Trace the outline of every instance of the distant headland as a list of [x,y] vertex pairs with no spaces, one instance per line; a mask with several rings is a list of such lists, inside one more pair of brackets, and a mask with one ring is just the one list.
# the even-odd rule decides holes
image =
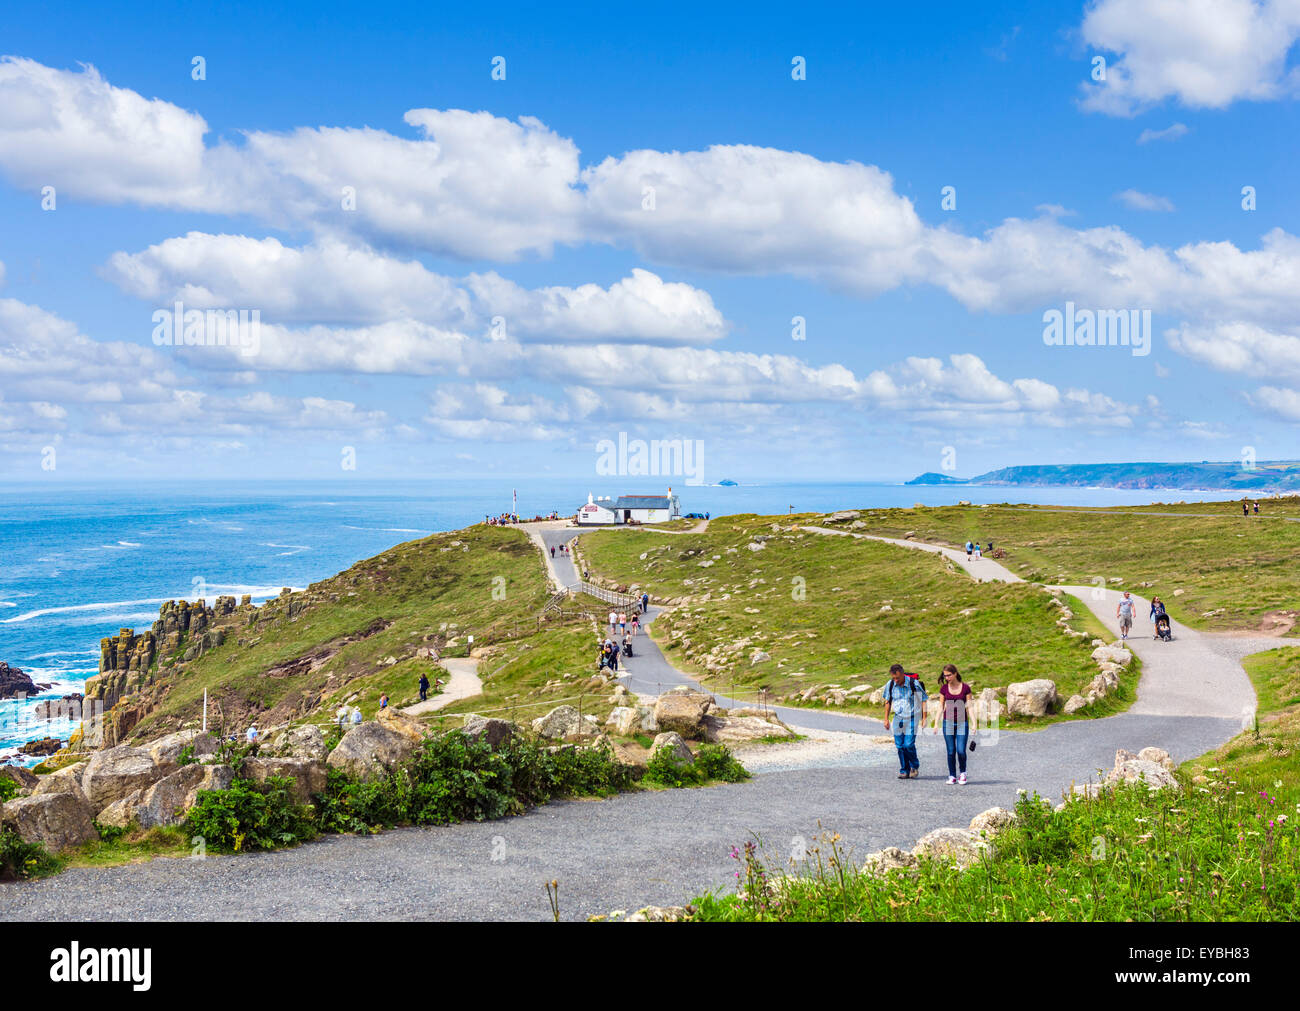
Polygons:
[[965,484],[995,486],[1061,486],[1129,489],[1159,489],[1253,491],[1284,494],[1300,492],[1300,461],[1262,461],[1248,465],[1239,460],[1230,462],[1147,462],[1014,466],[991,471],[968,479],[930,472],[908,481],[907,485],[938,485]]

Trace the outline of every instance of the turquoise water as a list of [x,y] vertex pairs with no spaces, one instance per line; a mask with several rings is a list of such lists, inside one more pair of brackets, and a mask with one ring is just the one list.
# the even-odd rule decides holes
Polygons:
[[[398,543],[439,531],[459,528],[510,508],[516,488],[520,515],[572,514],[589,494],[658,493],[668,482],[602,478],[599,485],[578,480],[375,483],[340,482],[195,486],[136,484],[129,491],[104,486],[10,485],[0,496],[0,658],[50,688],[30,701],[0,701],[0,761],[16,757],[13,749],[22,742],[48,735],[66,737],[74,726],[33,720],[36,701],[82,690],[85,678],[97,672],[99,640],[123,627],[146,628],[152,623],[163,600],[250,594],[256,602],[278,594],[283,586],[301,588]],[[777,513],[871,507],[1010,501],[1096,506],[1138,504],[1159,500],[1162,493],[1069,488],[1028,489],[906,486],[887,484],[769,484],[675,488],[684,512]],[[1177,492],[1163,493],[1164,501],[1224,498],[1226,493]]]

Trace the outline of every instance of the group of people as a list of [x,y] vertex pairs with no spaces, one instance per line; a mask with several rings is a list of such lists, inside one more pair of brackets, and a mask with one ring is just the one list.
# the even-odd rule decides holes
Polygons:
[[[1120,626],[1121,640],[1126,640],[1131,632],[1136,612],[1136,602],[1132,597],[1130,591],[1124,591],[1121,598],[1117,603],[1116,614]],[[1153,626],[1158,625],[1160,618],[1166,614],[1166,609],[1162,600],[1157,596],[1153,595],[1150,602],[1150,608],[1148,617]]]
[[[558,549],[562,557],[568,557],[571,553],[568,546],[568,542],[563,542],[559,545]],[[551,558],[556,558],[557,547],[553,545],[549,547]],[[586,574],[584,570],[584,578]]]
[[[1247,499],[1243,498],[1241,505],[1244,518],[1250,516],[1250,504]],[[1253,510],[1255,515],[1259,515],[1259,503],[1257,500],[1253,502]]]
[[618,670],[620,656],[632,658],[634,637],[639,634],[641,627],[640,616],[648,611],[649,595],[643,592],[630,618],[627,612],[611,610],[608,615],[608,633],[599,646],[598,666],[607,667],[614,671]]
[[[917,732],[926,724],[928,695],[923,682],[917,674],[907,672],[902,665],[896,663],[890,667],[890,679],[882,693],[886,707],[885,726],[893,736],[900,764],[898,779],[919,779],[919,759],[916,746]],[[942,668],[939,697],[942,702],[942,717],[939,724],[946,746],[949,785],[967,785],[967,753],[975,751],[976,743],[971,733],[974,715],[969,709],[972,692],[970,685],[965,683],[955,665],[947,664]]]
[[[979,540],[972,541],[968,540],[965,545],[968,561],[972,560],[972,556],[977,559],[982,558],[982,551]],[[987,540],[987,550],[991,554],[993,550],[993,544],[992,540]]]

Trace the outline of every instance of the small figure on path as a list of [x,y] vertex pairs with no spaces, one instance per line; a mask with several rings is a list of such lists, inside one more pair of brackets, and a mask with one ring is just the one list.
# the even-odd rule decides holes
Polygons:
[[550,555],[553,560],[555,558],[556,552],[555,546],[550,546]]
[[1248,501],[1243,497],[1242,504],[1243,517],[1249,517],[1249,508]]
[[640,623],[639,622],[639,617],[635,612],[632,617],[631,625],[632,627],[632,634],[635,635],[639,634]]
[[971,686],[964,683],[955,665],[950,663],[944,666],[941,675],[941,695],[943,700],[942,731],[946,747],[949,776],[948,785],[963,785],[967,784],[966,769],[966,756],[970,723],[968,716],[967,701],[972,694]]
[[915,743],[917,728],[925,720],[925,703],[928,697],[918,677],[907,677],[902,665],[896,663],[890,667],[891,680],[886,686],[884,696],[886,705],[885,726],[893,734],[900,764],[899,779],[919,778],[919,761]]
[[979,542],[975,541],[973,546],[975,559],[978,560],[982,558],[981,548]]
[[608,616],[608,621],[611,638],[616,628],[617,620],[617,613],[611,609]]
[[641,609],[642,613],[646,613],[648,610],[649,597],[648,592],[643,592],[641,599]]
[[1116,616],[1119,620],[1122,640],[1126,640],[1129,632],[1132,627],[1135,610],[1135,606],[1129,591],[1124,591],[1122,599],[1117,604]]
[[620,612],[618,616],[619,620],[620,631],[626,634],[627,616],[625,612]]
[[419,697],[421,701],[426,701],[429,687],[429,680],[426,673],[421,672],[419,683]]
[[256,725],[254,722],[248,729],[246,733],[246,739],[248,744],[254,744],[257,742],[258,734],[258,730]]
[[1259,503],[1256,499],[1253,504],[1253,510],[1255,515],[1259,515]]
[[625,634],[622,646],[624,656],[629,657],[633,656],[632,645],[632,640],[630,636]]
[[974,546],[972,542],[968,540],[965,545],[966,555],[967,553],[968,563],[971,559],[972,553],[974,549]]

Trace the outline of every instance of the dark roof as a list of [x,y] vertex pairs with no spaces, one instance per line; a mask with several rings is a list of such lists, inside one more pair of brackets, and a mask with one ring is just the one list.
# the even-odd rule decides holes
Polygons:
[[621,496],[612,506],[616,509],[671,509],[671,500],[666,496],[632,495],[634,496]]

